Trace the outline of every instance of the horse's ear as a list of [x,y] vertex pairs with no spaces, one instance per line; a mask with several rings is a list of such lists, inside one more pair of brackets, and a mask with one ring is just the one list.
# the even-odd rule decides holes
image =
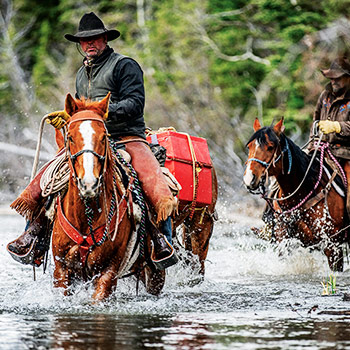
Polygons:
[[108,117],[109,102],[110,98],[111,92],[108,92],[108,93],[105,98],[102,99],[99,103],[99,107],[103,112],[104,114],[103,117],[105,121]]
[[283,124],[284,118],[283,116],[280,121],[278,123],[277,122],[273,128],[274,132],[279,136],[284,130],[285,128]]
[[65,104],[65,111],[71,116],[75,114],[77,112],[78,108],[78,107],[75,100],[71,95],[69,92],[66,97]]
[[253,127],[255,132],[259,130],[260,128],[261,130],[261,125],[258,118],[256,118],[254,122],[254,123]]

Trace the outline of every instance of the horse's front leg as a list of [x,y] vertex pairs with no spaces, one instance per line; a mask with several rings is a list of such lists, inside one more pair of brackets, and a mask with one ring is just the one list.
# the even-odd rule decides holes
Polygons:
[[67,288],[70,286],[71,282],[70,274],[68,269],[64,263],[60,261],[58,257],[55,257],[55,261],[54,280],[54,287],[57,288],[64,288],[64,294],[68,296],[68,293]]
[[332,271],[336,271],[341,272],[343,271],[343,253],[342,246],[334,243],[333,243],[324,249],[324,252],[327,257],[329,266]]
[[54,287],[59,288],[64,288],[65,290],[64,294],[67,295],[69,294],[67,288],[72,284],[74,262],[79,258],[79,246],[75,245],[69,249],[67,253],[62,253],[63,249],[57,249],[57,247],[53,247],[53,254],[55,262],[54,279]]
[[117,283],[116,273],[114,269],[112,268],[107,268],[106,270],[102,271],[100,275],[95,281],[95,290],[92,297],[94,300],[99,301],[103,300],[109,297]]

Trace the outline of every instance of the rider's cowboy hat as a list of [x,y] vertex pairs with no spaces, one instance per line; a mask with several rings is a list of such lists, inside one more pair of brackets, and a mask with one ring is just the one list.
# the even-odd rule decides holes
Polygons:
[[65,34],[64,37],[68,40],[74,42],[79,43],[79,39],[83,38],[87,38],[97,36],[103,34],[107,34],[107,41],[114,40],[120,36],[120,32],[117,30],[110,30],[106,29],[102,21],[96,14],[92,12],[90,13],[84,14],[79,23],[78,32],[74,35],[69,34]]
[[321,70],[322,74],[327,78],[332,79],[336,79],[344,75],[350,75],[350,65],[349,61],[345,58],[344,57],[342,58],[338,58],[334,60],[331,64],[329,69],[325,70]]

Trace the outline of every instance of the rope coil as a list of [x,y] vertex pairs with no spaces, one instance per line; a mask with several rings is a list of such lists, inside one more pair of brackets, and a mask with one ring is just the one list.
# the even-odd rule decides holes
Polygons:
[[64,153],[58,156],[48,165],[43,174],[40,181],[40,187],[42,191],[42,196],[47,198],[50,194],[58,192],[66,186],[69,180],[70,172],[68,158],[68,154]]

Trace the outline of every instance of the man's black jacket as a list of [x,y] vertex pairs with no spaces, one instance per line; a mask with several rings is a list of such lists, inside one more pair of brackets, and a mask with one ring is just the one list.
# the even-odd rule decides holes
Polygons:
[[79,69],[76,79],[76,97],[80,98],[84,97],[93,100],[102,100],[111,91],[111,97],[109,107],[109,115],[106,123],[108,130],[112,138],[117,138],[121,136],[135,135],[145,138],[145,126],[143,114],[145,99],[143,76],[142,70],[136,61],[128,57],[118,54],[111,48],[107,46],[103,53],[93,62],[88,63],[87,59],[84,59],[84,65]]

